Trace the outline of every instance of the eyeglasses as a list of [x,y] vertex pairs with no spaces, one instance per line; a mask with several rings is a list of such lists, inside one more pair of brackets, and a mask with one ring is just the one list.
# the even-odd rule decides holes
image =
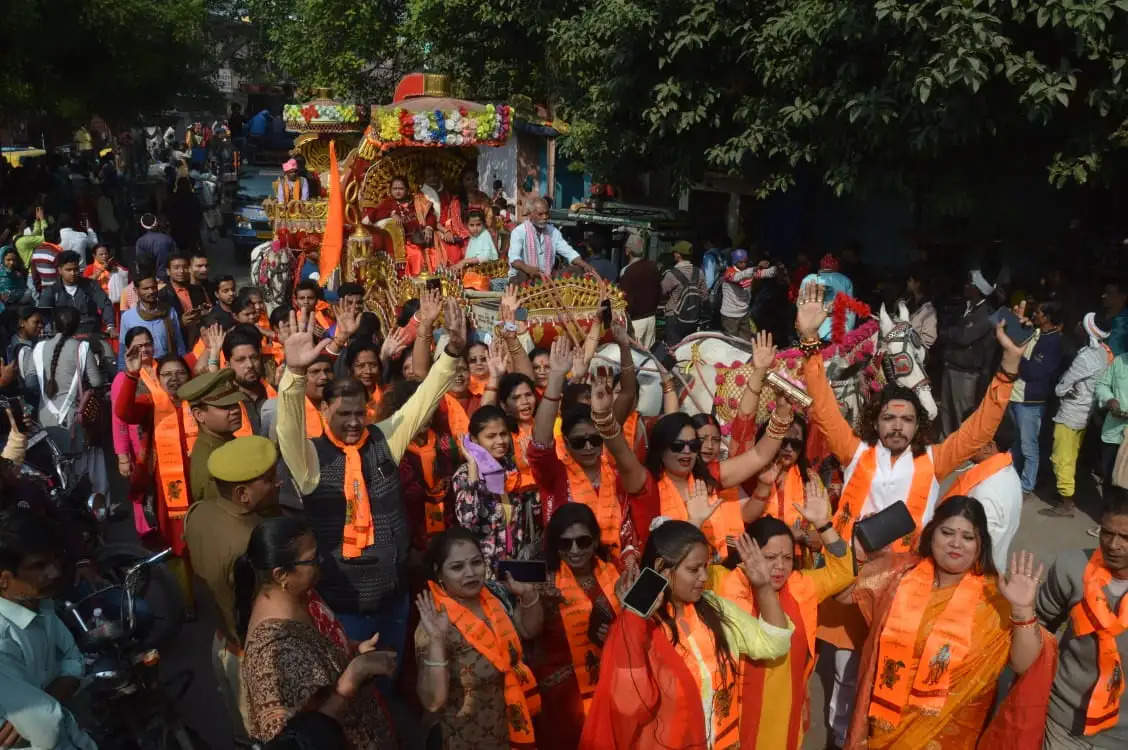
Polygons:
[[702,444],[702,439],[696,438],[687,441],[679,440],[670,441],[669,450],[675,453],[682,453],[687,451],[692,453],[696,453],[700,451]]
[[557,544],[558,551],[562,553],[570,551],[574,547],[579,550],[588,550],[592,545],[594,540],[591,535],[583,535],[569,538],[565,537],[560,538]]
[[601,448],[604,443],[604,439],[599,434],[589,434],[591,435],[572,437],[568,438],[568,443],[573,450],[580,450],[584,449],[585,445],[589,445],[593,448]]
[[294,561],[291,565],[295,567],[300,566],[322,566],[324,559],[322,555],[319,551],[314,557],[307,560],[302,560]]
[[799,438],[789,437],[782,440],[781,444],[792,449],[797,453],[801,452],[804,446],[804,441]]

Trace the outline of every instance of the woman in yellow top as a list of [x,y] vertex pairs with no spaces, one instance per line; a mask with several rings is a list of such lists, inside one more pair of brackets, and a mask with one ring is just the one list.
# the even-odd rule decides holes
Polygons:
[[[929,748],[935,750],[960,750],[1040,747],[1056,658],[1055,639],[1038,625],[1033,605],[1043,569],[1028,551],[1012,555],[1008,576],[996,574],[985,513],[978,500],[956,495],[940,505],[921,535],[919,555],[887,555],[864,569],[853,595],[871,628],[862,653],[855,709],[845,747],[849,748]],[[1019,677],[988,725],[1001,672],[1008,664]]]
[[[640,563],[664,576],[670,582],[655,613],[646,619],[626,609],[617,616],[603,647],[598,687],[588,714],[580,744],[581,750],[644,750],[662,748],[697,748],[727,750],[739,747],[740,679],[737,665],[739,658],[772,659],[786,655],[794,631],[771,584],[768,566],[754,542],[744,545],[744,567],[761,605],[759,618],[750,617],[740,606],[705,589],[711,549],[703,531],[689,522],[666,520],[651,532]],[[698,491],[691,501],[696,505],[709,503],[706,493]]]
[[[794,507],[799,515],[819,531],[825,548],[825,568],[797,570],[795,554],[796,547],[789,524],[773,516],[764,516],[748,526],[748,532],[737,541],[737,550],[744,555],[753,542],[758,545],[769,568],[771,586],[795,628],[788,653],[775,659],[752,661],[742,665],[741,749],[796,750],[802,747],[805,732],[810,722],[807,685],[815,664],[815,635],[819,603],[848,587],[855,579],[852,555],[829,521],[830,509],[826,491],[813,475],[807,487],[805,505]],[[757,598],[744,569],[738,568],[727,575],[719,587],[719,593],[755,617],[759,611]]]

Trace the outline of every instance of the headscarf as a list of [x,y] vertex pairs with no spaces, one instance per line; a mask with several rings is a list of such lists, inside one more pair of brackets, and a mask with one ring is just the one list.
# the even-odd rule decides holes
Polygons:
[[1109,337],[1110,332],[1101,330],[1096,323],[1095,312],[1088,312],[1083,318],[1083,327],[1089,338],[1089,342],[1090,346],[1096,347]]
[[971,283],[986,297],[993,293],[995,289],[995,285],[991,284],[983,275],[980,269],[975,269],[970,272]]

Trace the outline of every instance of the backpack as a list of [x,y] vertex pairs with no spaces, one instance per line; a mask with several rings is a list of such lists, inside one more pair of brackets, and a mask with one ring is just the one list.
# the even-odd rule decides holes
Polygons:
[[701,270],[695,268],[692,276],[689,280],[682,272],[675,268],[670,270],[683,288],[674,312],[674,317],[679,324],[687,327],[691,326],[695,328],[703,321],[707,321],[710,313],[707,301],[698,284],[701,278]]

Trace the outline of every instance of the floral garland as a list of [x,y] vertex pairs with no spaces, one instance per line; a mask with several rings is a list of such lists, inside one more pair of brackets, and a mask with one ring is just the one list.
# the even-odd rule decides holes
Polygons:
[[831,341],[842,341],[845,333],[846,317],[848,311],[854,312],[858,318],[864,319],[869,317],[871,313],[870,307],[865,303],[840,292],[835,298],[833,304],[831,334]]
[[306,104],[288,104],[283,107],[283,119],[287,122],[297,122],[303,120],[308,125],[311,121],[318,120],[325,122],[356,123],[361,119],[362,110],[359,105],[351,104],[330,104],[310,102]]
[[487,104],[484,110],[472,112],[465,107],[447,111],[437,110],[414,112],[398,107],[374,108],[372,121],[365,138],[370,142],[377,143],[383,148],[418,145],[445,146],[496,145],[505,141],[510,134],[512,111],[508,105]]

